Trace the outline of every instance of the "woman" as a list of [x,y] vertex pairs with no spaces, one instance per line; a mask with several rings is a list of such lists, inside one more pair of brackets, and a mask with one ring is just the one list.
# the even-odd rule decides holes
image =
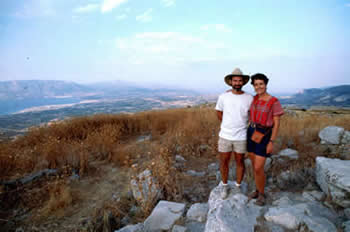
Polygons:
[[251,83],[257,93],[250,108],[250,119],[249,117],[250,124],[248,128],[247,150],[252,163],[256,187],[256,190],[249,195],[249,199],[258,199],[254,204],[261,205],[265,205],[265,195],[264,191],[265,183],[265,178],[264,167],[266,158],[270,156],[273,151],[274,142],[278,133],[280,122],[280,116],[284,113],[281,105],[277,98],[272,96],[266,92],[267,86],[269,79],[263,74],[258,73],[251,77]]

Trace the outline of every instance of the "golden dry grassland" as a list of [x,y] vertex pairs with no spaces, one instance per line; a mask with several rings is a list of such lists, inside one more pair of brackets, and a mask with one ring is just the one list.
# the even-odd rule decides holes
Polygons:
[[[179,171],[174,168],[174,158],[176,154],[180,154],[188,160],[194,160],[193,165],[203,160],[216,161],[218,133],[220,125],[214,109],[210,107],[196,107],[190,108],[143,112],[130,115],[99,115],[69,119],[46,126],[32,129],[25,135],[14,140],[0,143],[0,180],[5,181],[20,178],[36,171],[48,168],[58,170],[59,176],[45,179],[46,183],[40,182],[30,188],[2,190],[0,200],[6,200],[9,207],[21,205],[31,208],[40,208],[40,218],[59,212],[65,216],[64,209],[78,201],[82,194],[78,193],[64,180],[74,172],[84,179],[93,176],[97,173],[97,163],[104,161],[120,168],[128,169],[135,175],[147,167],[158,180],[163,190],[165,199],[179,201],[183,198],[184,178]],[[320,155],[313,153],[313,147],[319,143],[318,133],[323,128],[330,125],[340,126],[350,131],[350,114],[328,114],[303,112],[296,115],[286,113],[282,118],[276,151],[291,146],[300,152],[300,160],[291,165],[274,171],[280,171],[284,168],[290,169],[306,165],[313,165],[315,156]],[[103,210],[108,209],[116,215],[123,216],[127,213],[129,205],[134,203],[126,198],[117,204],[104,203]],[[141,135],[150,135],[152,141],[145,146],[136,145],[135,140]],[[144,215],[135,215],[142,218],[150,212],[154,203],[144,207]],[[16,197],[7,191],[20,191],[21,197]],[[12,200],[18,202],[14,205],[10,204]],[[97,212],[99,216],[105,211]],[[204,144],[208,149],[203,149]],[[42,203],[38,204],[39,199]]]

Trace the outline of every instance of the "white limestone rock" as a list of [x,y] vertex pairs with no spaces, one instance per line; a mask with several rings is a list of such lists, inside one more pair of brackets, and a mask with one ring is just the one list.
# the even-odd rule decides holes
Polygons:
[[326,144],[339,144],[340,142],[340,140],[344,132],[344,128],[335,126],[328,126],[320,131],[319,134],[320,140],[321,138],[321,143]]
[[172,232],[187,232],[188,231],[186,227],[180,226],[178,225],[174,225],[173,230],[172,228]]
[[331,196],[333,202],[345,208],[350,207],[350,160],[346,160],[334,159],[322,157],[316,157],[316,179],[318,184],[322,190],[326,195]]
[[302,196],[307,199],[312,201],[313,200],[321,201],[325,198],[325,194],[322,192],[314,190],[315,191],[307,191],[303,192]]
[[139,223],[135,225],[129,225],[124,227],[120,229],[115,231],[116,232],[141,232],[145,231],[143,229],[143,224],[141,223]]
[[144,225],[144,230],[148,232],[155,232],[167,230],[170,230],[176,222],[178,220],[182,217],[185,208],[185,204],[181,203],[172,202],[166,201],[159,201],[159,202],[153,210],[150,216],[145,220]]
[[312,202],[302,203],[290,199],[286,196],[285,196],[275,201],[273,205],[278,205],[270,208],[265,214],[264,217],[267,221],[278,224],[288,229],[293,230],[297,230],[300,226],[304,225],[307,229],[307,231],[317,232],[320,231],[336,231],[335,223],[336,223],[338,217],[336,213],[323,206],[323,205],[315,201]]
[[344,144],[350,144],[350,131],[345,131],[342,138],[341,143]]
[[213,189],[210,194],[209,201],[209,211],[207,216],[207,220],[205,228],[205,232],[248,232],[254,231],[254,226],[258,224],[257,219],[262,214],[261,211],[262,207],[256,206],[251,200],[248,204],[248,198],[244,195],[236,188],[232,187],[232,182],[229,182],[231,189],[229,196],[224,200],[222,200],[220,194],[222,186],[220,185]]
[[131,180],[130,185],[134,198],[138,201],[141,206],[150,202],[156,202],[157,200],[161,198],[162,194],[161,189],[158,187],[159,185],[157,181],[153,176],[152,178],[151,171],[147,169],[146,170],[139,174],[137,178]]
[[208,203],[196,203],[191,206],[186,215],[187,219],[187,220],[192,221],[204,222],[205,221],[207,217],[209,207],[208,209]]
[[288,158],[294,160],[298,159],[299,155],[298,151],[288,148],[286,149],[284,149],[279,152],[277,157]]
[[283,206],[279,207],[274,207],[270,208],[264,216],[266,220],[283,226],[288,229],[292,230],[296,230],[298,228],[302,221],[303,215],[304,217],[303,211],[304,210],[299,207],[287,206]]
[[337,230],[336,226],[332,223],[326,218],[317,217],[313,217],[305,216],[305,218],[303,218],[303,222],[304,222],[309,232],[336,232]]
[[206,174],[205,171],[200,171],[198,172],[194,170],[189,170],[185,173],[188,175],[195,177],[202,177]]
[[176,162],[186,162],[186,159],[180,155],[176,155],[175,158]]
[[350,232],[350,221],[347,221],[342,224],[343,230],[345,232]]
[[346,218],[350,220],[350,208],[346,208],[348,209],[344,209],[344,214]]
[[187,222],[185,225],[188,231],[189,232],[204,232],[205,228],[205,223],[195,222],[197,221],[190,221],[192,222]]
[[266,157],[264,168],[265,172],[266,172],[271,168],[272,164],[272,159],[268,157],[267,159]]

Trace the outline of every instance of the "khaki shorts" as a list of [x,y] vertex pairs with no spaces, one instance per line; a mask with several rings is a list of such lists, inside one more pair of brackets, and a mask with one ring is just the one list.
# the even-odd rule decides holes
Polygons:
[[242,141],[233,141],[229,140],[219,137],[218,144],[218,151],[221,152],[230,152],[234,151],[234,152],[243,154],[246,153],[247,149],[247,142],[246,140]]

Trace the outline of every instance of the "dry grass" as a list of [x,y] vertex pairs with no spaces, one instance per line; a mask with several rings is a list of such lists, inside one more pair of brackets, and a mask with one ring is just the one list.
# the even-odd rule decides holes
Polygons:
[[179,144],[186,144],[186,149],[195,152],[196,146],[202,143],[208,143],[213,138],[212,134],[216,132],[218,123],[215,118],[215,113],[209,109],[176,109],[171,110],[140,113],[132,115],[100,115],[88,117],[75,118],[54,124],[50,126],[31,129],[28,134],[13,141],[0,144],[0,179],[7,179],[20,176],[33,171],[45,168],[60,168],[68,166],[82,174],[88,171],[90,160],[102,160],[106,159],[114,161],[121,165],[128,164],[129,155],[125,155],[124,142],[126,139],[142,134],[151,134],[154,140],[169,137],[173,137],[172,142]]
[[65,208],[72,205],[74,201],[78,200],[76,195],[75,195],[71,189],[71,187],[62,180],[58,180],[52,183],[49,183],[47,191],[49,195],[49,200],[45,202],[44,206],[42,208],[37,216],[42,217],[52,216],[53,215],[57,217],[61,217],[65,215]]
[[290,139],[295,140],[296,143],[300,142],[304,143],[313,142],[319,142],[318,134],[320,130],[330,125],[343,127],[347,130],[350,130],[350,125],[349,121],[350,119],[350,115],[316,114],[312,114],[304,113],[303,115],[297,116],[286,115],[281,118],[281,124],[280,128],[279,135],[286,143]]
[[[46,168],[53,168],[58,169],[61,176],[70,176],[73,171],[81,176],[92,174],[93,162],[106,160],[120,167],[129,167],[136,163],[141,164],[134,171],[135,175],[146,168],[150,169],[157,180],[164,194],[164,199],[168,200],[179,201],[183,200],[184,182],[183,173],[174,168],[174,159],[176,154],[180,154],[188,160],[201,158],[214,160],[217,153],[217,144],[219,125],[214,108],[187,108],[169,110],[144,112],[131,115],[99,115],[69,119],[49,126],[32,129],[24,136],[12,141],[0,143],[0,180],[7,180],[22,177],[34,171]],[[280,172],[286,169],[291,171],[314,165],[315,153],[310,143],[319,144],[318,134],[321,129],[330,125],[340,126],[350,131],[350,115],[312,114],[306,112],[295,116],[286,114],[281,119],[281,125],[279,133],[279,149],[291,146],[300,152],[300,159],[292,162],[284,167],[273,167]],[[22,199],[22,203],[28,207],[38,207],[31,202],[44,201],[39,210],[42,217],[53,214],[64,215],[65,208],[80,200],[77,195],[63,179],[49,180],[46,186],[41,186],[41,190],[35,193],[28,190]],[[116,218],[121,218],[127,215],[128,207],[136,203],[127,198],[120,202],[106,202],[106,206],[99,209],[96,218],[101,217],[108,211]],[[142,207],[143,213],[135,217],[142,219],[148,214],[156,203],[152,201]],[[136,138],[141,135],[151,135],[151,141],[142,143],[135,143]],[[252,173],[248,171],[246,176],[249,180],[253,180]],[[118,227],[121,222],[116,222]],[[19,198],[13,198],[15,202]]]

